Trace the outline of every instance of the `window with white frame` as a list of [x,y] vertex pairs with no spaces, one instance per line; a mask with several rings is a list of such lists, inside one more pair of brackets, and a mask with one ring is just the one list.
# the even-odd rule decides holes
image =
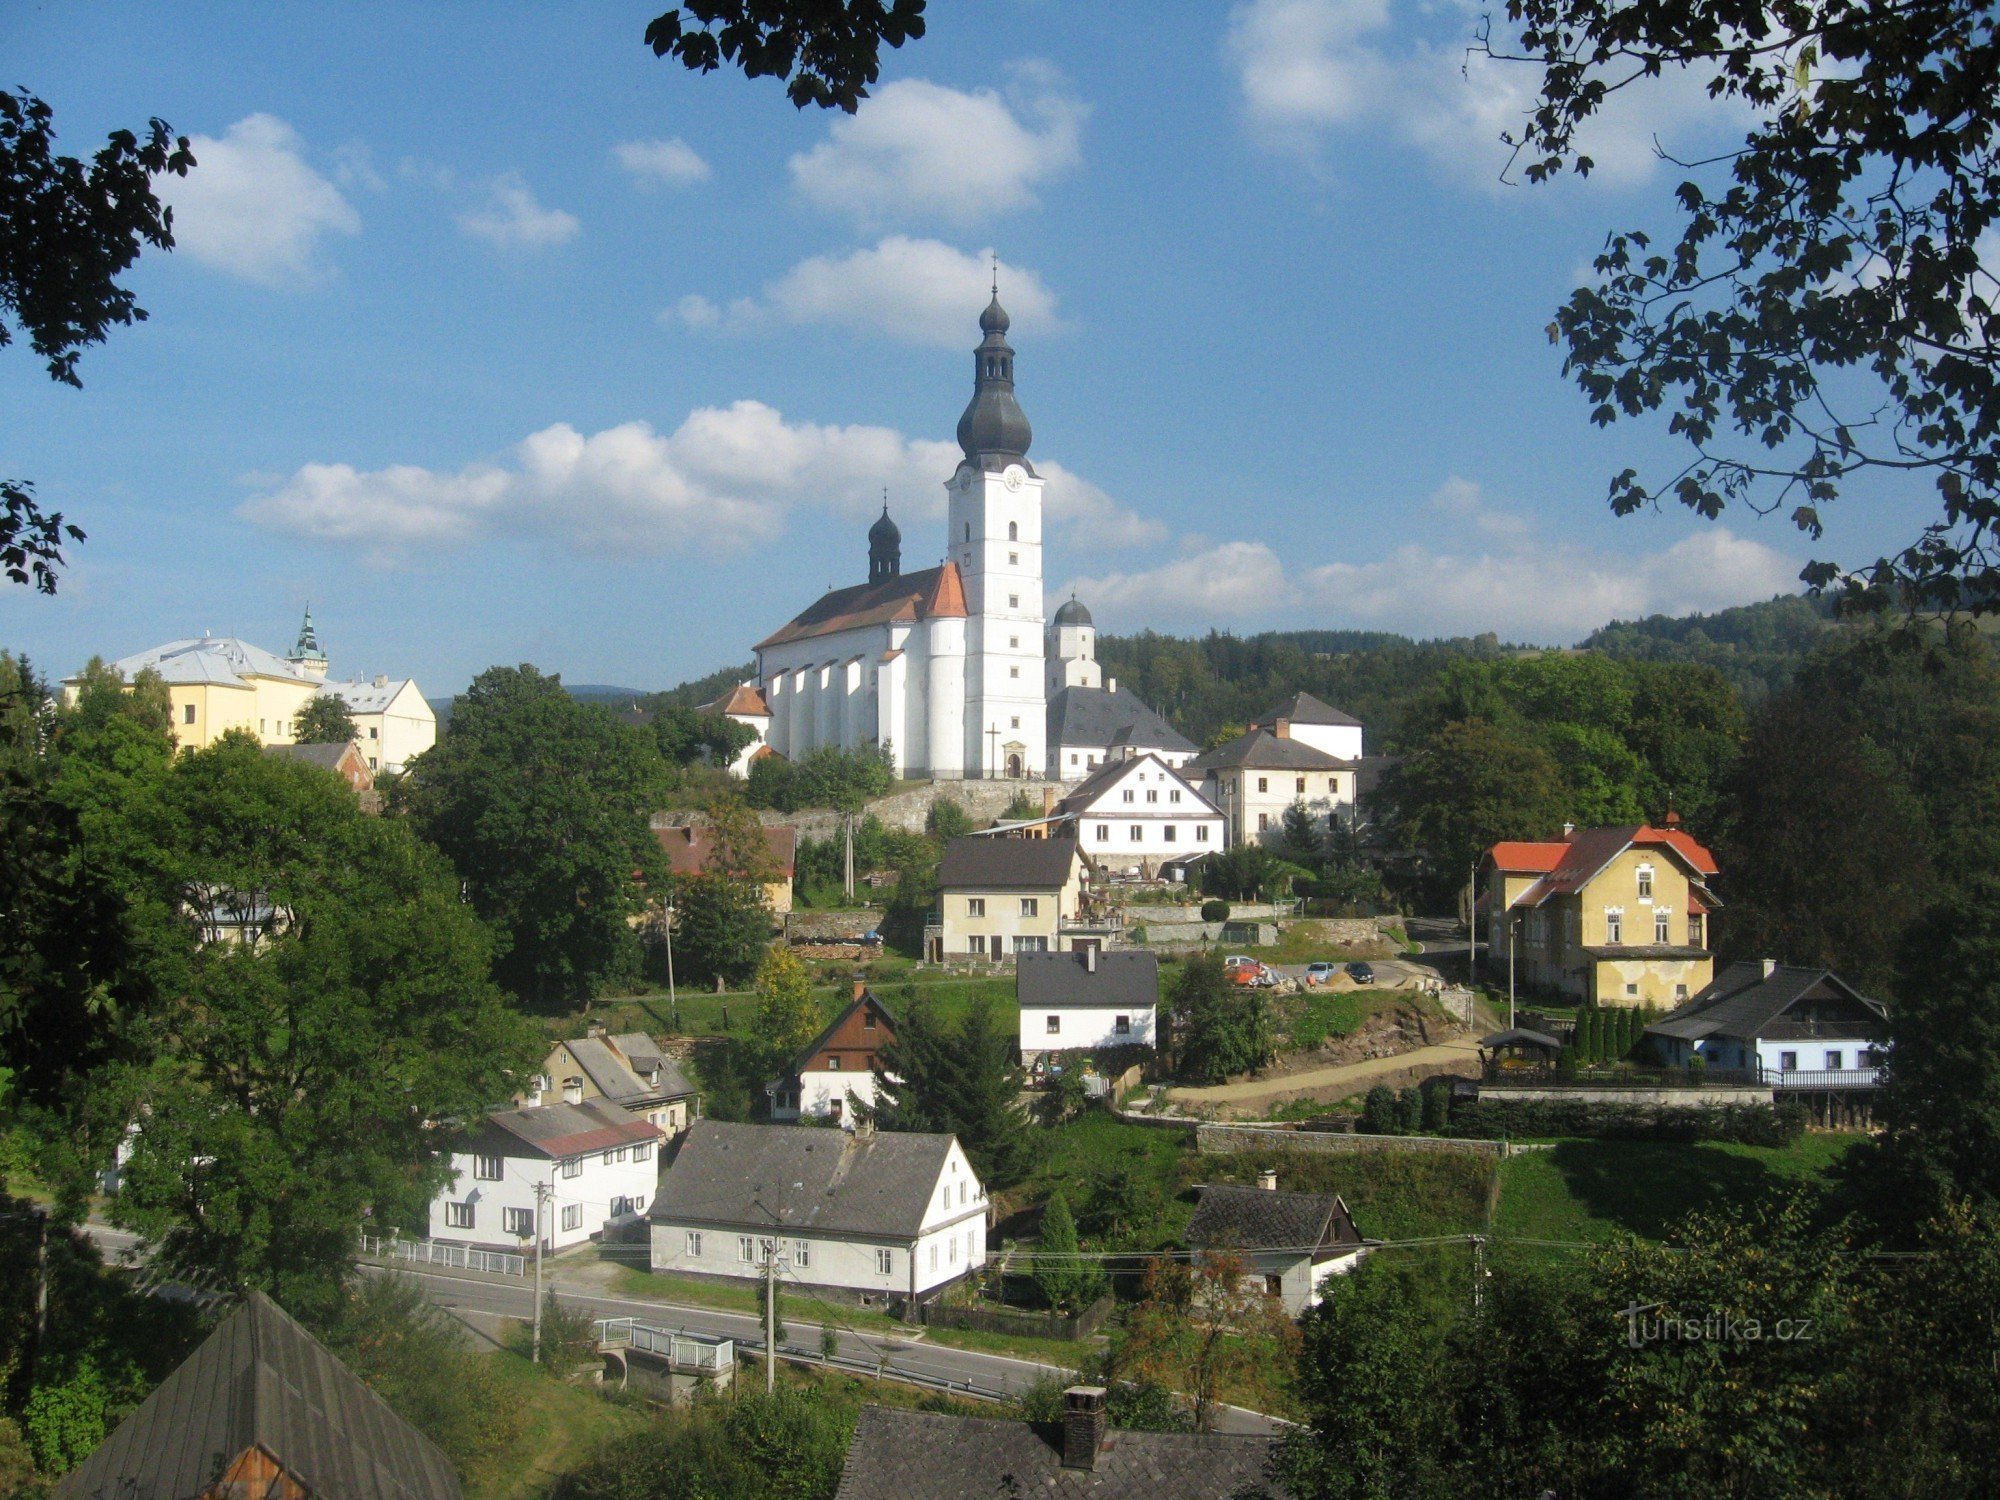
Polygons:
[[1836,1050],[1825,1051],[1824,1062],[1825,1069],[1829,1071],[1841,1071],[1844,1067],[1844,1055],[1842,1051]]
[[1177,825],[1169,823],[1164,825],[1162,831],[1163,841],[1170,843],[1177,841]]
[[982,917],[986,915],[985,908],[986,904],[984,898],[967,898],[967,917]]
[[1100,823],[1096,825],[1097,833],[1097,838],[1101,841],[1108,840],[1110,836],[1110,825]]
[[795,1268],[808,1268],[811,1264],[811,1247],[810,1242],[803,1240],[795,1241],[793,1259]]
[[893,1274],[893,1252],[886,1248],[876,1248],[876,1271],[878,1275],[887,1276]]
[[1306,791],[1306,778],[1302,776],[1296,778],[1295,793],[1302,797]]
[[470,1229],[475,1227],[475,1204],[470,1201],[460,1202],[451,1202],[447,1201],[445,1219],[448,1228]]
[[1048,939],[1044,936],[1016,936],[1013,941],[1013,951],[1017,953],[1040,953],[1048,951]]
[[1666,908],[1660,908],[1655,911],[1654,934],[1654,942],[1658,944],[1666,944],[1671,941],[1670,930],[1671,910]]
[[1643,901],[1651,900],[1653,895],[1654,871],[1650,865],[1641,865],[1637,871],[1637,898]]
[[1114,1034],[1120,1036],[1128,1036],[1131,1031],[1131,1019],[1129,1015],[1117,1015],[1114,1019]]
[[701,1231],[685,1231],[685,1252],[688,1257],[699,1259],[703,1253],[703,1237]]
[[508,1235],[519,1238],[531,1237],[534,1232],[534,1211],[524,1207],[508,1207],[503,1210],[503,1231]]
[[949,1262],[955,1266],[958,1262],[958,1244],[955,1236],[948,1240]]
[[1058,1014],[1051,1013],[1047,1016],[1045,1024],[1045,1032],[1049,1035],[1060,1035],[1060,1018]]
[[1259,832],[1268,831],[1269,827],[1269,815],[1266,813],[1259,813],[1257,826]]
[[1608,908],[1605,913],[1606,935],[1607,944],[1615,945],[1622,942],[1622,908]]
[[1177,804],[1182,801],[1182,795],[1180,789],[1172,789],[1169,793],[1169,802]]
[[756,1242],[754,1236],[742,1235],[738,1237],[738,1251],[739,1261],[746,1264],[755,1264],[757,1259],[756,1252]]
[[581,1157],[572,1157],[563,1159],[561,1166],[561,1176],[565,1179],[573,1179],[582,1175],[583,1169],[583,1163]]
[[651,1142],[641,1142],[631,1147],[631,1159],[635,1162],[641,1162],[650,1159],[651,1147]]
[[1148,789],[1146,795],[1146,803],[1157,805],[1158,801],[1158,793],[1157,789]]
[[1144,837],[1144,825],[1135,822],[1129,829],[1129,838],[1131,842],[1142,842]]
[[841,1058],[837,1055],[830,1055],[827,1059],[827,1071],[832,1072],[841,1071]]
[[1020,898],[1020,915],[1024,917],[1034,917],[1038,915],[1039,906],[1038,898]]
[[580,1229],[583,1223],[583,1206],[579,1204],[568,1204],[562,1206],[561,1217],[561,1226],[564,1231],[572,1231]]
[[1196,824],[1195,835],[1197,842],[1207,842],[1209,837],[1209,828],[1207,824]]
[[939,1246],[934,1240],[929,1248],[929,1264],[930,1270],[935,1271],[939,1269]]
[[474,1155],[474,1176],[476,1180],[493,1181],[501,1180],[503,1176],[503,1158],[497,1155]]
[[1123,790],[1122,798],[1123,802],[1130,804],[1136,802],[1136,792],[1132,789],[1128,788]]

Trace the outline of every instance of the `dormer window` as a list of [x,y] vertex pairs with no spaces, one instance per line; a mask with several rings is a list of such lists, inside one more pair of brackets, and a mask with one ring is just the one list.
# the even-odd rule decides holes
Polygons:
[[571,1104],[577,1104],[583,1101],[583,1081],[580,1077],[572,1076],[564,1080],[563,1092],[565,1102]]

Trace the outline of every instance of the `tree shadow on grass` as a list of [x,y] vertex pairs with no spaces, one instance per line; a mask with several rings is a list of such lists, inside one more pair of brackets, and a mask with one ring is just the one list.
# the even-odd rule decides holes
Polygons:
[[1692,1215],[1745,1206],[1783,1191],[1792,1183],[1761,1161],[1714,1145],[1614,1140],[1578,1140],[1559,1143],[1549,1155],[1571,1196],[1594,1217],[1645,1239],[1674,1239]]

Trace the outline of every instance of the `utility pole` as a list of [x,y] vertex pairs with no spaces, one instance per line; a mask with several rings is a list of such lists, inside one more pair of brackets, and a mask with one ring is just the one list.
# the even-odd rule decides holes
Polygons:
[[1507,929],[1508,937],[1508,996],[1509,1000],[1508,1029],[1515,1029],[1516,965],[1515,947],[1518,916],[1510,910]]
[[672,938],[677,919],[677,912],[673,902],[670,898],[664,909],[667,961],[670,997],[670,1007],[676,1032],[680,1029],[674,973]]
[[855,814],[850,811],[844,816],[845,850],[844,888],[847,897],[851,900],[855,893],[854,858],[854,826]]
[[541,1341],[543,1302],[542,1210],[546,1198],[551,1192],[551,1185],[538,1180],[535,1185],[535,1281],[533,1323],[531,1347],[531,1363],[539,1364]]
[[33,1376],[45,1343],[48,1305],[48,1235],[49,1209],[39,1206],[35,1211],[39,1224],[39,1242],[37,1263],[36,1332],[29,1374]]
[[765,1241],[765,1383],[767,1396],[773,1393],[775,1384],[776,1343],[776,1303],[777,1243],[775,1239]]
[[1478,865],[1475,859],[1469,870],[1467,902],[1468,940],[1468,990],[1473,989],[1477,983],[1476,949],[1478,913],[1477,892],[1477,875]]
[[1484,1261],[1485,1236],[1476,1234],[1471,1237],[1473,1253],[1473,1309],[1476,1319],[1483,1312],[1483,1283],[1486,1276]]

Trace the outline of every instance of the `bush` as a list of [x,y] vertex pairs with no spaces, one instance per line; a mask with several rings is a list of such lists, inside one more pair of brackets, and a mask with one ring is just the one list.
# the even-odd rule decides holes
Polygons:
[[1201,920],[1206,923],[1222,923],[1229,919],[1232,907],[1228,901],[1220,899],[1211,899],[1203,902],[1200,909]]
[[1487,1098],[1455,1101],[1450,1108],[1450,1134],[1463,1137],[1556,1136],[1691,1143],[1709,1141],[1775,1147],[1793,1145],[1805,1128],[1808,1116],[1802,1106],[1745,1104],[1681,1106],[1558,1099],[1524,1100]]
[[1401,1109],[1395,1092],[1386,1085],[1378,1083],[1366,1093],[1358,1128],[1362,1133],[1380,1135],[1401,1134]]

